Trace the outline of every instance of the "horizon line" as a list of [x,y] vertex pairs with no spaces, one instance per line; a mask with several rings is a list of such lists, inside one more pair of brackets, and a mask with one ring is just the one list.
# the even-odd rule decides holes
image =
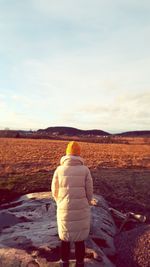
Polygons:
[[0,127],[0,131],[31,131],[46,130],[48,128],[56,128],[60,127],[65,128],[71,128],[84,131],[92,131],[96,130],[105,132],[111,134],[116,134],[130,132],[135,132],[135,131],[137,132],[150,131],[150,130],[144,129],[146,130],[126,130],[114,131],[110,130],[110,131],[94,128],[88,129],[83,129],[75,127],[69,126],[49,126],[45,128],[19,128],[21,129],[16,128],[4,127],[6,128]]

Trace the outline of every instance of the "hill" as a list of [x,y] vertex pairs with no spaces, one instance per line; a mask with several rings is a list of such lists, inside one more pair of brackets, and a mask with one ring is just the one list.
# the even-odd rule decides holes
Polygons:
[[64,127],[59,126],[55,127],[49,127],[45,129],[40,129],[36,132],[39,133],[48,133],[54,135],[60,135],[75,136],[73,135],[80,136],[90,136],[88,135],[97,136],[106,136],[110,135],[110,133],[100,130],[95,129],[93,130],[83,130],[72,127]]
[[141,130],[137,131],[139,130],[135,131],[130,131],[117,134],[117,135],[121,136],[130,137],[150,137],[150,131],[148,130],[139,131]]
[[108,143],[113,142],[120,142],[120,139],[122,139],[121,142],[126,141],[125,139],[138,137],[141,138],[145,138],[150,137],[150,132],[149,130],[141,131],[131,131],[119,133],[112,134],[108,132],[101,130],[95,129],[87,130],[83,130],[72,127],[57,126],[55,127],[49,127],[45,129],[40,129],[36,131],[32,131],[32,130],[28,131],[22,130],[0,130],[0,137],[15,138],[22,138],[43,139],[48,139],[71,140],[72,138],[75,140],[85,141],[96,142],[104,142]]

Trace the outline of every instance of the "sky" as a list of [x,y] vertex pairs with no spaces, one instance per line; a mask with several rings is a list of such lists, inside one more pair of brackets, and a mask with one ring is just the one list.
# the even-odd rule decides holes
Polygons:
[[113,133],[117,132],[137,130],[150,130],[150,14],[150,0],[144,0],[19,0],[0,0],[0,129],[30,129],[34,130],[54,126],[68,126],[83,129],[99,129]]

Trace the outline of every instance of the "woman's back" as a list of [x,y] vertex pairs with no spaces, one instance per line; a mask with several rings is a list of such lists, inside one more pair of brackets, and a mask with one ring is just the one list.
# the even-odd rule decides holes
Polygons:
[[57,182],[59,185],[57,200],[57,215],[59,235],[62,240],[76,241],[83,240],[88,236],[90,223],[90,209],[87,196],[87,190],[90,194],[90,189],[88,188],[89,178],[89,169],[83,165],[83,160],[80,156],[76,156],[66,155],[61,160],[61,165],[56,169],[55,173],[55,177],[57,177]]
[[62,158],[61,163],[62,165],[58,167],[57,171],[58,175],[59,187],[58,201],[62,201],[66,199],[67,203],[73,202],[75,205],[75,201],[79,202],[79,200],[81,204],[81,198],[83,201],[86,197],[86,203],[87,205],[87,200],[85,188],[86,180],[86,178],[88,174],[88,169],[87,167],[83,165],[83,161],[81,157],[73,156],[66,156]]

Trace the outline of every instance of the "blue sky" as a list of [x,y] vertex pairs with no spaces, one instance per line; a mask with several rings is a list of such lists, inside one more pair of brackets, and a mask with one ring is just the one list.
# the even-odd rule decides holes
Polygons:
[[25,0],[0,0],[0,121],[0,130],[8,127],[14,129],[37,129],[52,126],[70,126],[85,129],[100,129],[112,132],[117,132],[133,130],[150,130],[150,73],[150,4],[149,0],[100,0]]

